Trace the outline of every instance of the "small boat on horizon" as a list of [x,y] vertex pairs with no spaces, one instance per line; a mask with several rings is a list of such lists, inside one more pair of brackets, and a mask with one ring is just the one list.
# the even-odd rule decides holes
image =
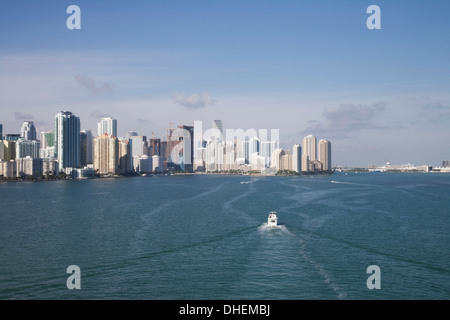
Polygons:
[[269,213],[267,225],[270,227],[274,227],[277,226],[277,216],[275,211],[272,211]]

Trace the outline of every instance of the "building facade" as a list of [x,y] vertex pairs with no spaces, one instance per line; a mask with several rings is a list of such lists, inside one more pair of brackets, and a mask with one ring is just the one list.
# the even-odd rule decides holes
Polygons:
[[331,145],[330,141],[323,139],[321,141],[320,139],[318,146],[319,146],[318,159],[321,162],[323,171],[331,171],[332,169],[331,156]]
[[93,139],[94,151],[94,171],[100,174],[117,174],[119,165],[119,143],[118,138],[108,134],[104,134]]
[[35,129],[34,122],[32,121],[24,121],[22,126],[21,129],[21,138],[25,140],[37,140],[36,127]]
[[55,116],[55,146],[56,156],[59,163],[60,169],[71,168],[79,168],[80,166],[81,155],[80,148],[80,118],[68,111],[62,111]]

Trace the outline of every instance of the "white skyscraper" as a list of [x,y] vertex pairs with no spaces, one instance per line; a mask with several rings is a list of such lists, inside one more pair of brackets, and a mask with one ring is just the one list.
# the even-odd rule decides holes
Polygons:
[[36,128],[35,127],[33,121],[24,121],[22,126],[21,129],[21,138],[24,140],[37,140]]
[[313,135],[309,135],[303,138],[303,146],[302,155],[304,155],[308,156],[309,160],[309,161],[313,161],[317,159],[316,145],[317,145],[316,139]]
[[98,124],[98,133],[97,131],[98,136],[100,136],[104,134],[108,134],[117,137],[117,120],[110,117],[105,117],[107,118],[101,118],[101,120]]
[[330,171],[332,170],[331,157],[331,143],[327,140],[323,139],[319,141],[318,146],[319,151],[318,154],[318,159],[322,164],[322,170],[325,171]]

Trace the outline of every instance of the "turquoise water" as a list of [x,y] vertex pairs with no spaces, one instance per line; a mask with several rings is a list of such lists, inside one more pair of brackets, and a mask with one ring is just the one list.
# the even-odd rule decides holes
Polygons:
[[[278,177],[209,176],[179,176],[44,182],[40,183],[0,183],[0,299],[279,299],[450,299],[450,174],[352,173],[320,176]],[[78,265],[81,270],[81,290],[69,290],[66,286],[68,265]],[[378,265],[381,271],[381,289],[369,290],[366,285],[368,265]],[[280,228],[270,229],[264,226],[271,210],[277,211]]]

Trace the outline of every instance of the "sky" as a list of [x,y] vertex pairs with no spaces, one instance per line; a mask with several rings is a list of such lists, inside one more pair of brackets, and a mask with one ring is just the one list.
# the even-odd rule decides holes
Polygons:
[[[0,13],[0,119],[4,133],[19,133],[23,121],[33,120],[38,130],[54,130],[54,115],[60,111],[71,111],[81,119],[81,129],[90,129],[95,133],[100,117],[109,116],[118,119],[118,136],[125,136],[128,131],[136,131],[141,135],[163,137],[168,127],[202,121],[204,129],[209,129],[212,119],[221,119],[225,129],[280,129],[281,148],[290,148],[308,134],[331,141],[333,165],[360,166],[391,164],[439,165],[450,156],[450,2],[439,0],[422,1],[306,0],[216,0],[128,1],[46,0],[36,1],[2,1]],[[70,15],[65,11],[73,3],[81,8],[81,30],[68,30],[66,23]],[[381,11],[381,29],[369,30],[365,22],[372,15],[365,12],[370,5],[378,5]]]

